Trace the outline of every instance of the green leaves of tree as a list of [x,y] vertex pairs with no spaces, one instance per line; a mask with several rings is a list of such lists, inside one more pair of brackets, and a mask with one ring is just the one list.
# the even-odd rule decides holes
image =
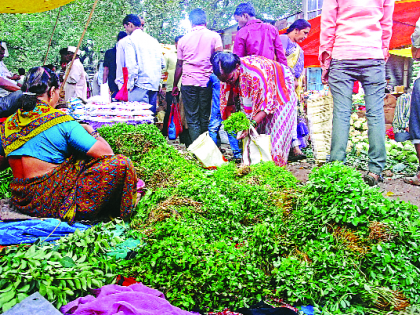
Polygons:
[[[123,30],[122,21],[125,15],[131,13],[144,16],[146,21],[145,28],[146,32],[163,43],[173,43],[175,36],[186,32],[179,26],[191,10],[198,7],[203,8],[208,14],[208,27],[214,30],[220,30],[230,25],[233,21],[233,13],[240,0],[215,0],[211,1],[199,0],[148,0],[140,1],[128,0],[100,0],[97,5],[91,22],[87,30],[84,43],[89,39],[93,40],[98,59],[103,58],[103,52],[115,46],[117,33]],[[59,9],[55,9],[44,13],[26,14],[0,14],[0,39],[7,41],[9,47],[10,57],[5,58],[5,62],[13,72],[21,67],[28,69],[32,67],[41,65],[44,60],[47,48]],[[64,6],[53,38],[47,63],[59,64],[59,50],[70,45],[76,46],[79,40],[93,4],[94,0],[76,0]],[[292,14],[301,10],[299,0],[259,0],[254,2],[259,16],[275,20],[285,14]]]

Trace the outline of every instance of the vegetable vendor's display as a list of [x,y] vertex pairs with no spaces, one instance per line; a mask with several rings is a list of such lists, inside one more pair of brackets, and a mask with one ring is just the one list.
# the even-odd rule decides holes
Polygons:
[[[130,126],[120,124],[103,128],[98,131],[111,145],[115,153],[122,153],[130,156],[136,167],[139,177],[145,181],[148,189],[130,223],[130,228],[123,236],[140,240],[142,246],[131,260],[117,260],[104,255],[108,247],[102,246],[89,258],[86,266],[101,283],[109,283],[113,273],[136,277],[137,281],[162,291],[171,303],[189,311],[194,307],[211,310],[252,305],[267,296],[275,296],[295,305],[315,305],[318,313],[327,314],[409,314],[420,305],[420,249],[418,245],[420,218],[417,208],[407,203],[384,198],[379,190],[365,185],[359,172],[339,164],[329,164],[314,170],[305,186],[299,186],[292,174],[270,162],[247,167],[237,167],[231,162],[212,172],[202,169],[190,155],[183,155],[167,144],[156,127],[150,125]],[[76,265],[86,249],[90,253],[97,245],[96,238],[104,225],[77,235],[73,241],[70,236],[59,241],[57,245],[39,245],[10,248],[0,253],[0,269],[11,265],[16,272],[0,273],[0,299],[10,306],[19,300],[23,285],[33,285],[25,277],[36,277],[34,288],[42,284],[51,289],[50,297],[47,290],[40,292],[56,305],[68,299],[69,287],[73,294],[71,299],[88,294],[84,287],[73,289],[67,281],[83,271],[75,266],[58,266],[57,262],[69,256]],[[37,252],[39,246],[43,247],[45,255],[54,252],[39,265],[28,262],[32,268],[26,272],[18,271],[29,253]],[[122,238],[105,234],[106,242],[114,244],[121,242]],[[51,262],[60,268],[49,274],[42,270]],[[84,236],[89,232],[96,236],[89,238]],[[87,243],[86,238],[94,242]]]
[[[369,144],[367,132],[368,127],[366,118],[359,118],[357,113],[352,113],[350,121],[350,126],[349,141],[347,147],[347,164],[363,170],[367,170]],[[418,161],[415,149],[411,142],[407,141],[403,143],[396,142],[395,140],[387,138],[386,140],[387,162],[384,170],[390,170],[398,176],[402,176],[408,174],[415,174],[418,165]]]

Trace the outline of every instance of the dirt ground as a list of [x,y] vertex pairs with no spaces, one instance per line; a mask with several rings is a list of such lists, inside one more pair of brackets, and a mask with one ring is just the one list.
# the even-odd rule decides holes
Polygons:
[[[405,183],[402,178],[398,179],[385,178],[383,183],[378,184],[380,188],[383,192],[384,196],[393,199],[398,199],[403,200],[409,202],[414,205],[418,206],[420,211],[420,186],[415,186]],[[315,165],[304,161],[302,162],[298,162],[287,165],[287,169],[300,181],[304,183],[308,180],[308,177]],[[168,141],[168,143],[174,146],[178,150],[183,151],[187,150],[183,144],[180,144],[178,140],[174,141]],[[229,146],[230,145],[222,144],[222,147],[226,152],[223,154],[228,158],[232,157],[232,153]]]

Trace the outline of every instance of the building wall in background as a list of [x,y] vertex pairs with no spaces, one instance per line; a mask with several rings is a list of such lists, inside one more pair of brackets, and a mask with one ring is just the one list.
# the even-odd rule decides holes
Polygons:
[[323,0],[303,0],[302,7],[303,12],[304,16],[303,18],[307,20],[314,18],[321,14],[322,10]]

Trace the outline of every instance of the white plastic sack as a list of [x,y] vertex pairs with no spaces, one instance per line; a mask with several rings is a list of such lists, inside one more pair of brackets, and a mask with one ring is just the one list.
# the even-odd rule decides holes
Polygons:
[[224,159],[222,154],[210,136],[208,132],[205,132],[198,137],[188,148],[188,151],[192,152],[205,167],[218,167],[226,163]]
[[107,83],[100,85],[100,95],[96,95],[91,97],[86,101],[89,103],[102,103],[106,104],[111,103],[110,92],[109,87]]
[[256,164],[261,162],[272,161],[271,150],[271,136],[264,134],[258,134],[254,127],[251,126],[248,137],[245,138],[243,142],[243,164],[247,165],[251,165]]

